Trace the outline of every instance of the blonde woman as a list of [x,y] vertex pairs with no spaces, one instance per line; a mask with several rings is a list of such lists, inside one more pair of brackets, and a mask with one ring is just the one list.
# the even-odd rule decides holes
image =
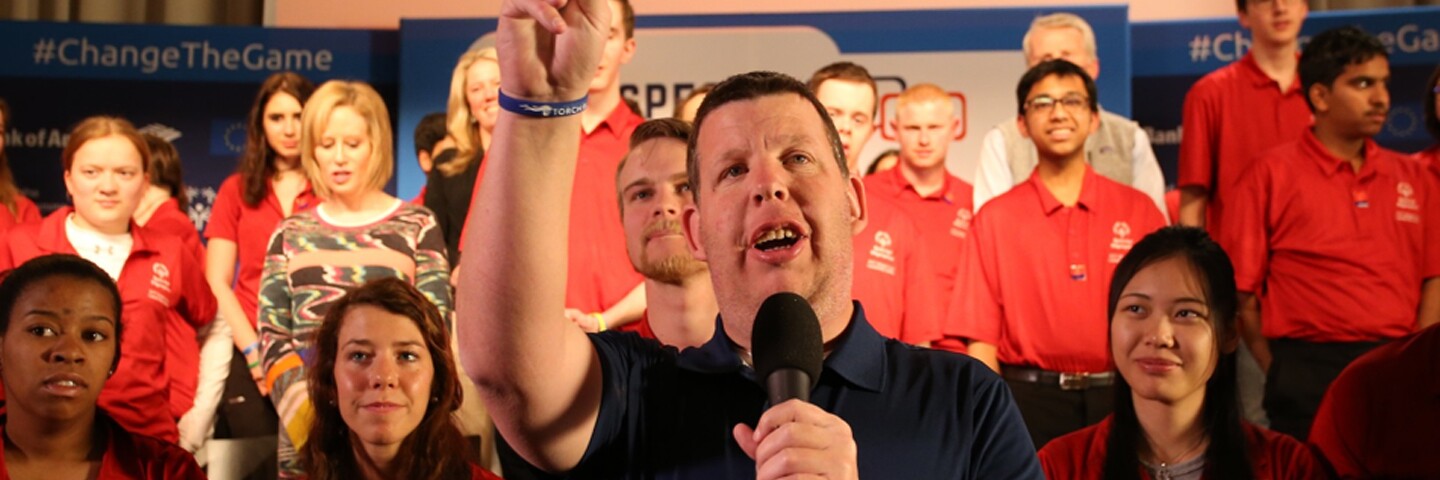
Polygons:
[[317,89],[303,107],[301,145],[302,165],[321,202],[316,208],[284,219],[270,241],[260,288],[259,323],[265,381],[280,417],[279,478],[298,478],[302,473],[296,452],[307,441],[314,410],[307,391],[306,368],[312,364],[314,335],[328,309],[347,292],[375,278],[398,277],[412,284],[448,318],[452,303],[443,240],[430,211],[395,198],[381,190],[393,174],[392,134],[387,106],[371,86],[360,82],[329,81]]
[[454,265],[459,264],[459,242],[484,154],[494,129],[498,111],[498,97],[500,72],[495,48],[481,48],[468,51],[460,57],[452,74],[447,113],[447,133],[455,141],[455,148],[437,156],[428,175],[424,204],[435,213],[444,235],[448,255]]

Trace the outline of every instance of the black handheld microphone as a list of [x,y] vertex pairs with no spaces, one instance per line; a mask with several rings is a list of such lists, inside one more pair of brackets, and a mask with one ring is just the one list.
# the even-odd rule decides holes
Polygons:
[[817,384],[821,372],[823,356],[822,338],[818,319],[812,307],[802,296],[788,292],[781,292],[768,297],[759,308],[751,331],[752,356],[757,377],[765,385],[771,406],[796,398],[808,402],[810,390]]

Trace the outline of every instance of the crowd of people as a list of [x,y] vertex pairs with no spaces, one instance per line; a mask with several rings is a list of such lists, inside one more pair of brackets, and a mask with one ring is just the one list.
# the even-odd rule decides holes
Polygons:
[[[620,71],[638,51],[628,0],[504,0],[497,46],[466,51],[455,64],[446,111],[426,116],[413,135],[427,187],[411,201],[385,193],[396,163],[389,108],[370,85],[276,73],[262,83],[249,113],[245,152],[216,197],[204,240],[186,216],[182,164],[173,146],[118,117],[92,116],[74,126],[61,156],[70,205],[44,216],[16,187],[0,144],[0,378],[4,385],[0,478],[299,478],[327,479],[578,478],[1134,478],[1185,479],[1438,478],[1440,469],[1426,458],[1440,432],[1440,254],[1426,247],[1440,242],[1440,146],[1405,155],[1376,144],[1390,105],[1388,52],[1379,40],[1354,26],[1328,30],[1297,46],[1307,7],[1297,0],[1236,0],[1240,22],[1254,37],[1249,54],[1198,81],[1185,98],[1179,177],[1170,193],[1144,129],[1098,104],[1095,34],[1081,17],[1063,12],[1036,18],[1021,44],[1028,70],[1015,82],[1016,115],[985,133],[973,187],[945,165],[961,120],[943,86],[917,82],[899,94],[894,121],[900,147],[861,172],[861,152],[879,125],[877,84],[864,66],[847,61],[820,66],[806,82],[774,72],[745,72],[698,88],[669,118],[644,119],[620,96]],[[752,361],[752,327],[762,301],[780,291],[805,297],[818,319],[825,361],[808,399],[770,404]],[[1426,127],[1440,145],[1439,67],[1426,85]],[[0,100],[0,133],[13,120]]]

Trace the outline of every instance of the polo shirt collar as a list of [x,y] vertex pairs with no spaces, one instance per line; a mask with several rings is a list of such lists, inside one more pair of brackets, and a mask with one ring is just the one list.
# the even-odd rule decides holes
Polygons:
[[[845,330],[833,341],[834,347],[824,361],[824,369],[832,372],[856,387],[871,391],[882,391],[885,385],[886,358],[884,354],[885,340],[866,320],[862,306],[856,300],[851,320]],[[725,333],[723,321],[717,316],[715,333],[711,340],[700,346],[687,349],[680,353],[677,363],[680,368],[701,373],[720,373],[739,372],[753,380],[754,370],[743,365],[733,344]]]
[[[1315,135],[1312,129],[1306,129],[1302,138],[1303,150],[1307,156],[1315,160],[1318,166],[1326,177],[1332,177],[1338,173],[1352,168],[1348,161],[1334,156]],[[1360,170],[1355,175],[1362,178],[1374,174],[1393,176],[1393,167],[1381,153],[1381,148],[1373,139],[1367,138],[1364,144],[1364,162]]]
[[[296,196],[292,205],[291,214],[307,210],[319,204],[311,182],[304,180],[304,186],[300,193]],[[266,197],[265,202],[278,213],[282,214],[284,218],[282,205],[277,192],[272,188]]]
[[913,185],[903,174],[901,166],[898,165],[886,172],[891,176],[887,179],[899,190],[907,190],[915,194],[917,197],[928,200],[941,200],[952,203],[957,199],[950,198],[954,188],[955,178],[947,172],[944,173],[942,187],[933,192],[929,195],[920,195],[918,191]]
[[[1039,199],[1042,212],[1047,216],[1054,214],[1065,206],[1049,191],[1039,177],[1039,169],[1037,168],[1032,173],[1028,181],[1036,191]],[[1080,195],[1075,206],[1086,210],[1092,210],[1096,203],[1097,199],[1095,172],[1087,162],[1085,169]]]
[[633,130],[630,127],[643,123],[643,119],[631,110],[623,99],[622,99],[593,131],[583,136],[591,136],[600,134],[602,130],[606,132],[610,135],[619,138],[623,133]]
[[[1273,87],[1279,89],[1278,83],[1269,77],[1259,66],[1257,61],[1255,60],[1253,52],[1248,52],[1240,61],[1240,69],[1252,85],[1258,87]],[[1286,95],[1300,92],[1301,88],[1301,83],[1297,67],[1297,71],[1288,88],[1282,93]]]
[[[65,224],[70,215],[74,210],[72,206],[64,206],[42,219],[38,233],[37,246],[48,253],[64,253],[73,254],[77,253],[65,232]],[[145,238],[144,229],[135,224],[132,219],[129,229],[133,241],[131,254],[140,253],[152,253],[154,249]]]

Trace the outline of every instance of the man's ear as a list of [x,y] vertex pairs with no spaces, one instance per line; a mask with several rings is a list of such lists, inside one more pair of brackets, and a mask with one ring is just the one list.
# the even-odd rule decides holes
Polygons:
[[1319,83],[1311,85],[1306,94],[1313,107],[1313,113],[1322,113],[1328,111],[1328,99],[1332,92],[1330,86]]
[[1028,127],[1025,121],[1025,117],[1023,115],[1019,115],[1016,120],[1019,132],[1025,138],[1030,138],[1030,135],[1028,131]]
[[698,210],[696,203],[692,202],[686,205],[682,213],[682,227],[687,246],[692,255],[698,260],[707,261],[703,245],[700,241],[700,222]]
[[628,64],[632,60],[637,48],[637,43],[634,37],[626,39],[622,47],[621,57],[619,59],[619,63],[622,65]]
[[868,221],[868,201],[865,191],[863,182],[859,175],[852,175],[847,178],[849,188],[846,191],[849,204],[852,223],[852,237],[863,231]]

